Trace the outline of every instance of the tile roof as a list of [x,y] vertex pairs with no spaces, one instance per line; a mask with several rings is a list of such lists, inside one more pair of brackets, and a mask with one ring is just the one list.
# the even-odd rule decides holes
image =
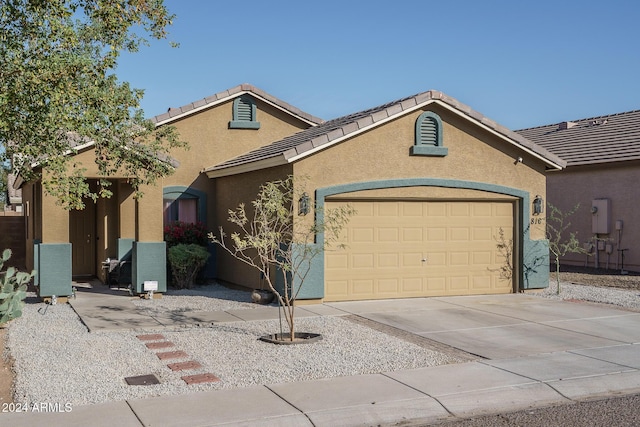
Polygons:
[[216,105],[234,98],[245,93],[249,93],[258,98],[276,107],[313,125],[318,124],[325,121],[307,113],[275,97],[252,85],[245,83],[207,97],[178,108],[171,108],[165,113],[156,116],[150,119],[154,124],[159,125],[171,122],[185,116]]
[[567,161],[567,166],[573,166],[627,161],[640,159],[640,110],[576,120],[515,131],[520,135],[538,144]]
[[352,114],[328,121],[242,155],[211,167],[205,170],[210,177],[220,176],[292,162],[304,156],[325,148],[346,138],[354,136],[371,128],[432,103],[436,102],[494,132],[514,144],[540,158],[552,168],[560,169],[565,165],[564,161],[552,153],[493,121],[453,98],[439,91],[431,90]]

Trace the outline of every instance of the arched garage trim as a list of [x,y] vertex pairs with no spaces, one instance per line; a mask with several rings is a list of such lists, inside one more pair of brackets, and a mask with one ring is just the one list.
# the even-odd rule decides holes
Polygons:
[[[530,197],[528,192],[514,188],[492,184],[471,181],[431,178],[410,178],[404,179],[358,182],[316,189],[315,200],[317,211],[316,221],[322,222],[326,198],[340,194],[368,190],[422,186],[477,190],[492,193],[512,196],[518,198],[517,228],[521,244],[519,248],[514,248],[517,264],[515,281],[520,290],[526,289],[543,288],[548,286],[549,269],[548,242],[544,240],[531,240],[529,231],[530,213]],[[298,298],[324,298],[324,274],[325,268],[323,255],[318,255],[313,261],[310,271],[304,286],[300,293]],[[324,242],[323,232],[316,235],[316,242]]]

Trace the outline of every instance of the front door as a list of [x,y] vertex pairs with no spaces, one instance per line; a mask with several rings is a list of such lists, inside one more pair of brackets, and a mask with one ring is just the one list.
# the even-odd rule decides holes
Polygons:
[[69,217],[70,242],[72,245],[72,276],[96,276],[96,233],[95,218],[96,212],[95,203],[91,200],[86,200],[84,210],[70,210]]

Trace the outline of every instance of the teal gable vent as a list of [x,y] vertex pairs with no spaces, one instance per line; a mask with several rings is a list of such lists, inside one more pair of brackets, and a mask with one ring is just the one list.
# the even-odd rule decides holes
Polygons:
[[448,149],[443,146],[442,137],[442,122],[439,116],[432,112],[428,111],[421,114],[416,121],[415,132],[415,144],[411,148],[410,155],[415,156],[431,156],[442,157],[448,155]]
[[260,129],[260,124],[256,119],[256,112],[257,110],[254,99],[248,95],[242,95],[234,100],[233,105],[233,120],[229,122],[229,129]]

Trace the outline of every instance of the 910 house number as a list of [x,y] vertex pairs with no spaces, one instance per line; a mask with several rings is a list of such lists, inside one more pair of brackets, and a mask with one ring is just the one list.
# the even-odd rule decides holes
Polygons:
[[539,225],[543,224],[544,220],[543,218],[531,218],[530,224],[533,225]]

